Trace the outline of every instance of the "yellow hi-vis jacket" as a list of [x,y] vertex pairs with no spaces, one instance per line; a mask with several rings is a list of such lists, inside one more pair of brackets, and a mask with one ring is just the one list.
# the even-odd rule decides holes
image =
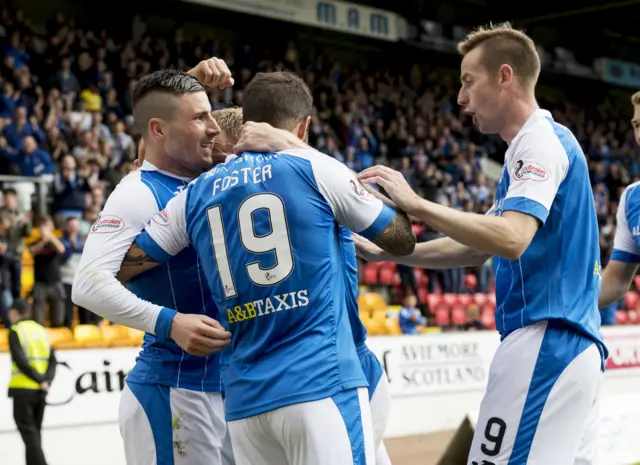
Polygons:
[[[29,364],[37,372],[43,375],[47,372],[51,350],[51,345],[47,331],[43,326],[34,321],[26,320],[17,323],[10,328],[17,333],[21,345]],[[40,384],[22,373],[14,362],[12,362],[12,376],[9,385],[10,389],[25,389],[40,390]]]

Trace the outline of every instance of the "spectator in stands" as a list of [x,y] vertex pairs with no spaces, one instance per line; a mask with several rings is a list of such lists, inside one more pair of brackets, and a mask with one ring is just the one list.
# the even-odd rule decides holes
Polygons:
[[54,211],[56,215],[56,219],[59,225],[64,225],[68,216],[81,217],[86,207],[86,199],[87,193],[91,192],[91,188],[87,179],[79,175],[75,158],[72,155],[66,154],[60,158],[60,171],[55,174],[53,183],[54,201]]
[[29,304],[23,300],[15,300],[9,312],[9,317],[12,325],[8,337],[12,363],[12,374],[9,384],[8,396],[13,398],[13,414],[15,423],[25,445],[26,465],[46,465],[42,444],[41,431],[45,408],[47,393],[55,376],[56,362],[55,352],[51,345],[45,328],[31,319]]
[[27,135],[22,139],[21,150],[9,152],[5,155],[11,162],[17,166],[21,175],[26,176],[39,176],[45,174],[53,174],[53,165],[50,155],[44,150],[39,148],[35,139],[32,135]]
[[29,237],[31,233],[31,212],[21,212],[19,208],[17,192],[12,188],[8,188],[3,191],[3,196],[4,206],[0,211],[0,215],[4,212],[8,216],[9,224],[6,234],[8,245],[8,250],[5,256],[7,263],[11,288],[11,295],[13,299],[17,299],[21,297],[22,260],[25,243],[25,239]]
[[45,217],[40,222],[39,226],[40,238],[30,246],[30,251],[34,258],[33,314],[35,321],[44,325],[47,301],[50,306],[50,321],[52,327],[61,327],[64,323],[65,312],[64,308],[65,292],[63,285],[60,280],[60,258],[65,251],[65,245],[55,236],[53,220],[49,217]]
[[[73,314],[74,306],[71,295],[73,280],[77,270],[84,246],[84,239],[80,234],[80,221],[78,217],[71,216],[66,219],[66,226],[61,241],[65,248],[60,260],[60,267],[61,281],[64,287],[65,293],[65,309],[64,326],[71,328],[73,320]],[[97,322],[93,314],[83,307],[78,307],[78,318],[80,324],[89,324]]]
[[484,323],[480,319],[480,311],[477,305],[473,304],[468,307],[467,311],[468,321],[464,324],[463,324],[461,329],[467,331],[484,330],[488,329]]
[[420,332],[419,328],[426,326],[426,320],[417,307],[417,299],[415,295],[410,294],[405,297],[403,306],[398,315],[399,324],[403,334],[419,334]]

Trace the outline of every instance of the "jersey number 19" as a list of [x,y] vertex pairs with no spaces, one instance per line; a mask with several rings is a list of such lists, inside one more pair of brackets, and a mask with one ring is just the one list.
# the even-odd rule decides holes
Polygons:
[[[263,254],[273,252],[275,256],[275,265],[270,268],[262,268],[257,261],[246,264],[246,271],[251,281],[260,286],[273,286],[285,280],[291,273],[294,267],[294,260],[283,199],[272,193],[259,193],[246,198],[238,209],[238,221],[240,238],[243,246],[249,252],[256,254]],[[238,296],[230,263],[222,215],[222,205],[217,205],[206,209],[214,253],[225,297],[232,298]],[[255,233],[254,213],[264,209],[268,213],[271,229],[269,233],[259,236]]]

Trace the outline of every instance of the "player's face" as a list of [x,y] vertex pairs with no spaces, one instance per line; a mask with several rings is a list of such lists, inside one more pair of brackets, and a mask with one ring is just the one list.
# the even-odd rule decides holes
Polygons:
[[214,139],[220,132],[219,127],[211,115],[211,106],[205,91],[181,95],[178,107],[166,128],[165,143],[165,149],[168,155],[178,164],[195,174],[210,169],[213,165],[213,153]]
[[467,114],[472,116],[474,123],[483,134],[495,134],[500,132],[502,125],[501,111],[502,93],[497,77],[490,74],[482,63],[482,48],[476,48],[464,56],[461,65],[461,79],[462,85],[458,97],[458,104],[462,106]]
[[640,105],[634,105],[634,112],[632,121],[632,125],[634,130],[634,134],[636,142],[640,145]]

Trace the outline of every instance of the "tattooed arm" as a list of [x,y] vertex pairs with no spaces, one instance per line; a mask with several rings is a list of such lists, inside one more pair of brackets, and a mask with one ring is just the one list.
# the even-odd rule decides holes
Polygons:
[[161,265],[161,263],[150,256],[144,250],[143,251],[135,240],[124,257],[119,271],[116,276],[121,283],[125,284],[140,274]]

